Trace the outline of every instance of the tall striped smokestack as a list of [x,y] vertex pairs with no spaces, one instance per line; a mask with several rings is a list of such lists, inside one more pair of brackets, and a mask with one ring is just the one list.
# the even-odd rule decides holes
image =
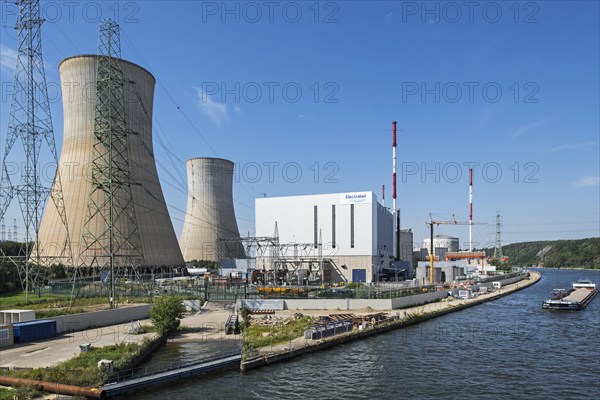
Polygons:
[[472,236],[473,214],[473,203],[472,205],[473,197],[473,171],[472,166],[469,170],[469,182],[470,180],[469,189],[469,251],[471,252],[473,251],[472,246]]
[[397,196],[396,189],[396,161],[397,163],[396,154],[396,149],[397,145],[396,136],[397,121],[392,121],[393,129],[393,138],[392,147],[393,177],[392,198],[393,202],[392,206],[394,215],[396,211],[396,200]]
[[395,260],[399,260],[400,249],[399,220],[399,214],[397,208],[397,180],[396,182],[397,172],[396,170],[397,166],[397,157],[396,153],[397,147],[397,122],[393,120],[392,125],[392,130],[393,134],[392,143],[392,165],[393,169],[392,180],[393,178],[392,187],[392,212],[394,217],[394,221],[393,225],[394,229],[393,238],[394,243],[393,246],[393,255]]

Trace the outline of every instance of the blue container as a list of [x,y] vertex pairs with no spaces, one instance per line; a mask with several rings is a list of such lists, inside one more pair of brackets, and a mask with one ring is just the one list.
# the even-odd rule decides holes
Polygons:
[[36,320],[34,321],[30,321],[13,324],[14,343],[26,343],[34,341],[47,339],[57,337],[56,320]]

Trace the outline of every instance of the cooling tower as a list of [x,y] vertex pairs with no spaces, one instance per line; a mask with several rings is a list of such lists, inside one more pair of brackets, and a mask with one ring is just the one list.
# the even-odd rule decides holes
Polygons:
[[[118,59],[124,76],[124,111],[127,128],[130,132],[127,137],[131,194],[143,257],[143,266],[179,266],[184,264],[183,259],[164,199],[155,164],[152,140],[152,116],[155,79],[148,71],[128,61]],[[96,100],[96,72],[98,57],[94,55],[82,55],[65,59],[59,66],[62,90],[64,121],[64,139],[59,164],[61,174],[65,207],[75,266],[90,265],[87,253],[80,257],[84,243],[82,237],[89,205],[93,169],[94,119]],[[56,243],[64,243],[67,232],[59,217],[55,207],[46,207],[39,233],[40,251],[46,256],[58,256]],[[88,225],[88,229],[96,231],[107,228]],[[117,230],[128,231],[129,227],[115,226]],[[97,226],[100,222],[100,218],[94,220]]]
[[185,261],[200,260],[221,261],[219,260],[245,258],[244,250],[241,242],[235,240],[240,238],[235,216],[232,193],[233,170],[234,166],[231,161],[215,158],[194,158],[186,162],[188,181],[188,199],[186,215],[180,243]]

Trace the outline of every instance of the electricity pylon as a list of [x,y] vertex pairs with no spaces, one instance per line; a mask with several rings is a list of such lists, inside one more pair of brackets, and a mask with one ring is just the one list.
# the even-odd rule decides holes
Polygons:
[[[51,116],[42,52],[41,29],[44,19],[40,17],[40,7],[39,0],[17,0],[19,15],[16,27],[18,31],[18,47],[13,89],[5,149],[3,155],[0,188],[0,218],[4,218],[7,210],[15,196],[19,203],[24,225],[24,250],[16,257],[9,257],[17,266],[27,302],[29,293],[35,286],[43,267],[53,263],[52,259],[72,261],[72,256],[60,172],[58,168],[53,179],[54,184],[45,185],[41,162],[46,161],[58,166],[58,161]],[[39,228],[48,197],[50,197],[67,231],[65,242],[52,246],[60,246],[60,257],[46,257],[38,239]],[[18,139],[23,143],[23,154],[13,148]],[[49,151],[49,160],[42,158],[47,156]]]
[[110,307],[116,307],[118,300],[116,285],[117,275],[129,268],[137,269],[144,261],[132,194],[132,183],[128,151],[129,147],[129,136],[133,134],[128,128],[126,123],[124,79],[122,68],[119,25],[112,20],[106,20],[101,23],[99,35],[99,50],[96,83],[96,95],[91,188],[88,199],[87,215],[84,223],[83,244],[80,261],[84,266],[108,270],[110,289]]
[[500,214],[498,213],[496,216],[496,228],[495,243],[493,259],[502,259],[503,257],[502,247],[501,234],[502,223]]

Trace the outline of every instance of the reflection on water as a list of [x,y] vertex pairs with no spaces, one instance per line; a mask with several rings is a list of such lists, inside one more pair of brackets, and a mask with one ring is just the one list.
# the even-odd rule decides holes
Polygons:
[[224,353],[228,353],[236,349],[241,349],[241,342],[234,340],[204,340],[197,342],[185,342],[181,343],[173,342],[168,342],[142,364],[140,367],[159,365],[164,365],[171,363],[190,364],[202,359],[210,358]]
[[[567,287],[580,278],[589,278],[600,285],[600,271],[570,271],[542,270],[542,280],[533,286],[503,298],[428,321],[415,326],[343,345],[329,350],[300,357],[290,361],[246,372],[228,371],[214,375],[192,378],[137,394],[132,398],[152,400],[171,398],[179,400],[204,398],[209,399],[306,399],[310,398],[381,399],[593,399],[600,398],[600,381],[597,374],[600,369],[600,297],[595,298],[585,310],[576,312],[554,312],[542,310],[541,304],[556,287]],[[166,345],[165,351],[152,358],[156,361],[162,357],[189,360],[211,351],[207,347],[218,349],[226,344],[219,342],[206,346],[199,344]]]

